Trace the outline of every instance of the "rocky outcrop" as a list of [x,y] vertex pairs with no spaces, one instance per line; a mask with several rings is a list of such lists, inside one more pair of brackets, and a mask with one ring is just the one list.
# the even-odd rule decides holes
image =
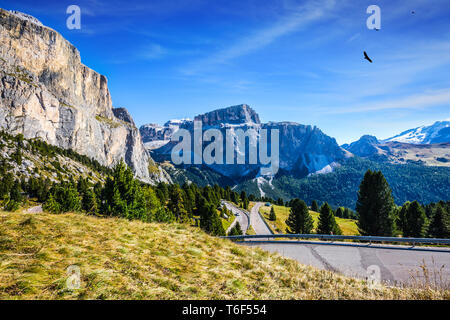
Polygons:
[[260,124],[259,115],[252,109],[247,105],[243,104],[241,105],[233,106],[226,108],[220,109],[200,115],[196,116],[194,120],[197,121],[202,121],[204,126],[216,126],[222,124],[234,124],[232,125],[241,124]]
[[113,113],[115,117],[124,122],[132,126],[132,127],[136,127],[133,119],[129,112],[124,108],[113,108]]
[[376,137],[375,136],[367,135],[363,135],[359,140],[354,142],[349,145],[343,145],[342,147],[349,151],[350,152],[358,156],[365,157],[366,157],[379,153],[380,149],[379,150],[378,146],[380,143]]
[[78,50],[57,32],[36,22],[29,17],[0,9],[0,128],[14,134],[22,133],[27,138],[41,138],[47,142],[88,156],[107,166],[112,166],[123,158],[140,180],[151,182],[165,180],[165,174],[156,166],[143,146],[140,134],[128,112],[122,108],[113,110],[112,103],[105,76],[101,75],[82,64]]

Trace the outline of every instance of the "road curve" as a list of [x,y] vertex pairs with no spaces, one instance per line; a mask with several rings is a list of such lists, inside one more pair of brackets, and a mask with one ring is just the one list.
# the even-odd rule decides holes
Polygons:
[[[377,271],[375,275],[382,282],[394,285],[405,285],[424,282],[425,278],[423,270],[424,265],[429,275],[429,281],[440,287],[450,288],[450,249],[444,249],[440,251],[415,250],[407,246],[392,246],[376,247],[339,245],[339,243],[310,243],[303,241],[299,243],[262,243],[246,241],[241,244],[260,247],[265,250],[278,253],[286,257],[294,259],[303,264],[340,273],[347,276],[365,279],[374,277],[373,269]],[[256,234],[261,235],[271,234],[270,230],[264,222],[259,213],[259,208],[265,204],[257,201],[251,210],[249,215],[250,223]],[[241,217],[245,216],[245,212],[241,209],[231,205],[234,210],[240,213]]]
[[371,277],[370,272],[375,269],[379,271],[379,281],[394,285],[405,284],[423,283],[425,279],[422,266],[425,265],[430,275],[430,281],[441,287],[450,287],[450,251],[421,251],[413,250],[406,246],[377,248],[365,247],[354,247],[335,245],[295,243],[291,244],[281,243],[259,243],[241,242],[246,245],[257,246],[265,250],[278,253],[286,257],[294,259],[301,263],[343,274],[347,276],[366,279]]
[[227,201],[222,201],[222,205],[223,203],[227,208],[229,210],[235,215],[235,219],[228,229],[227,233],[238,221],[240,225],[244,235],[245,235],[249,227],[250,223],[250,218],[248,214],[246,212]]
[[250,217],[251,225],[257,235],[271,235],[272,233],[271,231],[263,220],[263,219],[259,213],[259,208],[265,204],[262,202],[256,202],[254,206],[252,208],[250,212]]

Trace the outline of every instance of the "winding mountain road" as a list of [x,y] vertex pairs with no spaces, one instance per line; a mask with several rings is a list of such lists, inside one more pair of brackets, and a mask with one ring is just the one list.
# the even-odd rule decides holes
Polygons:
[[[450,288],[450,248],[434,248],[391,245],[349,245],[349,243],[310,241],[291,242],[287,241],[265,241],[261,238],[257,241],[251,241],[247,240],[241,244],[251,246],[256,246],[268,251],[276,252],[286,257],[294,259],[303,264],[310,265],[315,267],[340,273],[348,276],[366,279],[375,277],[382,282],[396,285],[427,282],[442,287]],[[271,234],[271,232],[259,214],[259,208],[265,204],[258,201],[251,210],[248,219],[243,219],[242,225],[249,222],[257,234],[262,235]],[[246,217],[248,213],[230,203],[228,208],[240,214],[236,218]],[[427,280],[423,273],[425,269],[429,275]]]
[[245,211],[238,207],[227,201],[222,201],[222,205],[225,205],[229,211],[230,210],[235,216],[235,219],[226,232],[230,232],[228,231],[235,225],[238,221],[244,234],[246,234],[247,231],[250,225],[250,216]]

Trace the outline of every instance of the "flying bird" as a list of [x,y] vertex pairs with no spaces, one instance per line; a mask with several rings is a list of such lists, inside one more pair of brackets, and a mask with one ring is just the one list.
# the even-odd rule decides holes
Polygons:
[[364,50],[364,59],[368,60],[371,64],[372,62],[372,61],[368,56],[366,52]]
[[413,14],[415,14],[415,11],[410,12]]

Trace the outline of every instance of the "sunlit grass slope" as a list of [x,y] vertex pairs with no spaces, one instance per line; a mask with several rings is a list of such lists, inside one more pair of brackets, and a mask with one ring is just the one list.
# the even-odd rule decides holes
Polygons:
[[[283,206],[273,205],[277,219],[274,221],[269,220],[270,207],[264,206],[260,208],[263,218],[267,221],[271,229],[276,233],[286,233],[286,225],[285,221],[288,219],[289,213],[290,208]],[[336,217],[336,221],[340,227],[343,235],[359,235],[358,230],[356,223],[356,220],[348,219],[344,219]],[[314,232],[318,225],[318,221],[319,213],[313,211],[309,211],[312,217],[314,222]]]
[[[60,215],[12,213],[0,212],[0,299],[383,299],[450,298],[448,293],[429,290],[405,289],[381,287],[371,289],[364,281],[348,278],[326,271],[321,271],[261,250],[238,245],[226,240],[209,236],[197,228],[176,224],[150,224],[122,219],[89,217],[79,214],[64,214]],[[81,289],[69,290],[66,285],[67,267],[77,265],[81,272]]]

